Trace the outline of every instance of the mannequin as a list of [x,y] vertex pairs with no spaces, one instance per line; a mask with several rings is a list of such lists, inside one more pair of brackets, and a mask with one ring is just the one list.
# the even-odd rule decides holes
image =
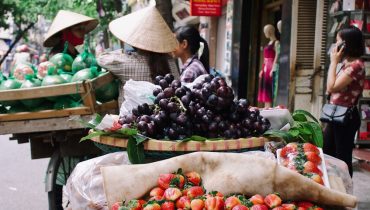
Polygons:
[[[277,100],[276,102],[277,96],[278,85],[279,71],[279,65],[280,47],[280,43],[278,39],[275,43],[275,57],[273,67],[271,73],[272,73],[273,85],[273,106],[276,106],[277,104]],[[281,20],[279,20],[277,24],[277,28],[280,35],[281,33]]]
[[269,41],[268,45],[264,47],[264,61],[262,67],[262,68],[259,73],[259,82],[258,101],[262,103],[264,103],[264,107],[266,108],[270,108],[272,104],[272,71],[276,55],[275,51],[275,47],[277,39],[275,35],[275,28],[272,24],[268,24],[263,29],[265,36]]

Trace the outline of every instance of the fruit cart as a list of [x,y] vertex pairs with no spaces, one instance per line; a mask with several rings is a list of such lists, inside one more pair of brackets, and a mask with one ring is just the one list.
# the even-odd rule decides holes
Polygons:
[[49,205],[49,209],[59,209],[62,201],[62,188],[56,184],[65,182],[77,162],[100,154],[100,150],[95,147],[91,142],[85,142],[79,143],[80,139],[88,133],[87,127],[80,122],[88,122],[95,114],[116,113],[118,109],[117,101],[113,100],[105,103],[98,103],[95,97],[95,90],[107,84],[111,83],[114,79],[113,75],[109,73],[105,73],[94,79],[70,83],[25,89],[21,89],[0,91],[0,95],[1,101],[19,100],[61,96],[75,94],[79,94],[83,103],[81,107],[68,108],[57,110],[46,110],[31,112],[20,112],[8,114],[0,114],[0,135],[12,134],[11,140],[16,140],[20,143],[30,143],[32,159],[45,158],[50,157],[50,161],[46,173],[45,191],[48,192]]

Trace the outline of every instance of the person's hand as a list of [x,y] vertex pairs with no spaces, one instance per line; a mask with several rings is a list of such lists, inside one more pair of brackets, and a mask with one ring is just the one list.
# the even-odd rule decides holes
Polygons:
[[259,74],[259,78],[262,79],[263,73],[263,71],[260,71]]
[[336,44],[335,47],[334,46],[330,54],[330,58],[331,62],[338,64],[340,61],[343,55],[343,53],[344,47],[342,47],[338,52],[338,44]]

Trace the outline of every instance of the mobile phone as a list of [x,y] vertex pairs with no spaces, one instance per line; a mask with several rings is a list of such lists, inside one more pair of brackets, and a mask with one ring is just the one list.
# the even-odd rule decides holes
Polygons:
[[344,41],[340,43],[337,47],[337,48],[338,53],[342,47],[344,51],[345,47],[346,46]]

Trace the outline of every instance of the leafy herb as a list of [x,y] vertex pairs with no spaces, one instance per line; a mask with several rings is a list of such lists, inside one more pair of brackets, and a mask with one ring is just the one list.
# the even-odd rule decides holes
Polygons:
[[101,136],[107,134],[107,132],[103,131],[95,131],[93,132],[82,138],[81,138],[80,142],[87,140],[89,140],[93,138],[94,137]]
[[142,143],[138,144],[137,143],[134,137],[130,137],[128,140],[127,149],[128,156],[131,163],[134,164],[139,164],[144,163],[145,156],[144,151],[144,147]]
[[295,142],[309,142],[319,147],[323,147],[323,136],[321,127],[317,119],[313,115],[308,112],[304,110],[296,110],[292,115],[294,122],[292,126],[289,131],[271,130],[265,132],[264,136],[269,137],[273,137],[283,139],[286,143]]

